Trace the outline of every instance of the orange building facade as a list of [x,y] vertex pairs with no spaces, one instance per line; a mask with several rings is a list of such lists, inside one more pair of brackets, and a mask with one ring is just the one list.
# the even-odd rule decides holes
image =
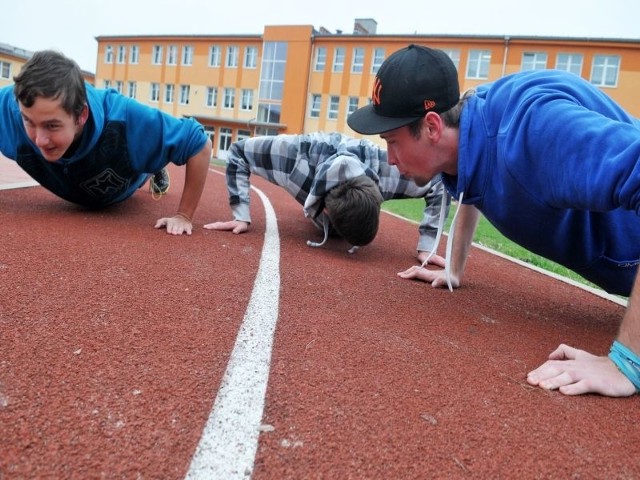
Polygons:
[[223,158],[231,142],[253,135],[323,131],[338,131],[357,136],[347,125],[346,119],[355,109],[368,103],[375,74],[383,60],[393,52],[411,43],[442,49],[448,53],[458,68],[461,91],[521,70],[552,68],[569,70],[595,84],[635,116],[640,117],[638,86],[640,82],[640,40],[478,36],[378,35],[375,20],[356,19],[353,34],[333,33],[307,25],[297,26],[266,26],[262,35],[162,36],[98,36],[98,55],[95,82],[96,87],[110,87],[173,115],[194,117],[203,124],[213,141],[215,156]]

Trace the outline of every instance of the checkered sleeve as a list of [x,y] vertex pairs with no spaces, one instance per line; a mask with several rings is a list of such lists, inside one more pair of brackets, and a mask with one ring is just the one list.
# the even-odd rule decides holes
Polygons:
[[250,179],[251,173],[257,175],[276,185],[283,187],[301,203],[297,196],[306,197],[306,192],[300,193],[303,187],[295,181],[298,176],[303,183],[308,180],[308,175],[296,171],[297,166],[298,138],[294,135],[281,135],[279,136],[265,136],[248,138],[234,143],[229,149],[227,161],[226,178],[230,207],[236,220],[250,222]]

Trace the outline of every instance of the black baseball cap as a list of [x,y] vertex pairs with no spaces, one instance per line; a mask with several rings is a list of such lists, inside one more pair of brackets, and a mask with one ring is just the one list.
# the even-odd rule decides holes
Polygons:
[[451,59],[444,51],[412,44],[391,54],[382,64],[376,76],[372,93],[372,103],[355,111],[347,120],[349,127],[360,134],[374,134],[383,133],[409,124],[422,117],[429,111],[440,113],[447,111],[458,103],[460,96],[457,70]]

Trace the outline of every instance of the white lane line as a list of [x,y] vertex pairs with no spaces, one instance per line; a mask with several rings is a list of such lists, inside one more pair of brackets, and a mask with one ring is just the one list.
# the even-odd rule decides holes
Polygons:
[[[603,290],[581,283],[569,278],[541,268],[529,263],[507,255],[474,242],[471,244],[477,248],[499,257],[503,258],[524,267],[568,284],[586,291],[617,304],[626,307],[628,304],[628,299],[608,293]],[[392,212],[382,210],[387,214],[414,224],[419,226],[419,222],[413,221]],[[448,236],[447,231],[442,234]]]
[[17,182],[11,182],[4,184],[0,184],[0,190],[6,190],[24,188],[30,187],[39,186],[39,183],[34,180],[25,180],[27,181]]
[[266,215],[265,239],[257,275],[247,310],[212,410],[186,476],[187,479],[245,479],[251,476],[255,460],[269,374],[274,333],[278,317],[280,278],[279,266],[280,246],[276,217],[273,207],[261,190],[251,187],[261,197]]

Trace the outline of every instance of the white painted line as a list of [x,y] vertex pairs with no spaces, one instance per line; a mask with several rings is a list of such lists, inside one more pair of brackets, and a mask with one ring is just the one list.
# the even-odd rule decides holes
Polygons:
[[276,217],[272,205],[262,191],[251,187],[261,197],[266,215],[265,239],[257,275],[247,310],[212,410],[186,476],[187,479],[245,479],[251,476],[255,460],[269,374],[274,333],[278,317],[280,278],[279,264],[280,254],[280,244]]
[[38,186],[39,186],[39,183],[34,180],[27,180],[27,181],[2,184],[0,186],[0,190],[6,190],[31,187]]
[[[538,267],[534,265],[473,242],[473,246],[482,250],[510,261],[524,267],[535,271],[589,292],[595,295],[622,306],[627,306],[628,302],[626,298],[610,294],[601,289],[595,288],[585,284],[580,283],[571,279]],[[415,224],[419,226],[419,222],[411,220],[389,211],[381,210],[387,214]],[[447,232],[443,232],[443,235],[448,235]]]

